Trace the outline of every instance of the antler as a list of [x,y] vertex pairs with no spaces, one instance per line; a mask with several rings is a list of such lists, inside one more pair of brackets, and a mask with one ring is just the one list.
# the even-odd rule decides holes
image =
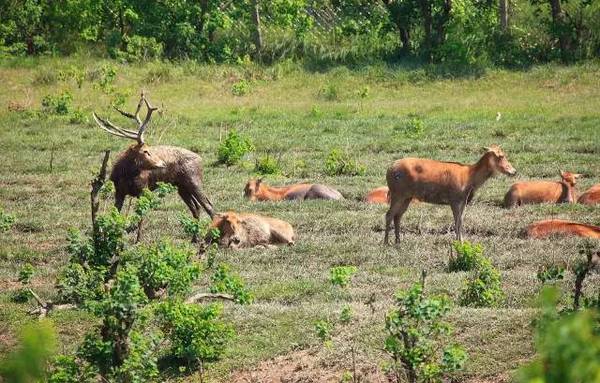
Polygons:
[[[124,138],[135,139],[140,145],[144,143],[144,139],[143,135],[147,127],[151,120],[152,113],[158,109],[157,107],[153,107],[147,99],[143,90],[135,112],[134,114],[123,111],[116,107],[114,107],[119,113],[128,118],[135,120],[138,126],[138,132],[118,127],[112,123],[107,119],[101,119],[94,111],[93,115],[94,119],[100,128],[112,134]],[[140,111],[142,107],[142,104],[145,104],[148,111],[143,123],[139,116]]]

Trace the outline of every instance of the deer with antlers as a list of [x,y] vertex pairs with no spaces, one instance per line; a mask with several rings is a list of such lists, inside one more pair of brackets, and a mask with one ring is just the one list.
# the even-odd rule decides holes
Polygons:
[[[203,170],[200,157],[195,153],[179,147],[169,146],[149,146],[144,141],[144,133],[150,122],[153,114],[158,108],[152,106],[146,97],[143,91],[134,115],[114,107],[120,114],[135,121],[138,126],[138,132],[118,127],[107,119],[102,119],[94,111],[93,116],[98,126],[111,134],[124,138],[135,140],[137,142],[119,155],[112,169],[110,180],[115,184],[115,205],[120,212],[126,196],[138,197],[144,188],[155,189],[158,182],[170,183],[177,187],[179,195],[186,204],[194,217],[199,218],[200,207],[202,207],[211,218],[214,216],[214,210],[211,202],[202,191],[202,178]],[[147,113],[143,121],[139,115],[143,105],[146,105]]]

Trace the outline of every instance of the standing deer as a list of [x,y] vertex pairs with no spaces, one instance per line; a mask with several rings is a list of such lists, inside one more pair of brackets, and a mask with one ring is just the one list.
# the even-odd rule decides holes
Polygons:
[[413,199],[436,204],[450,205],[453,213],[457,240],[462,241],[462,225],[464,209],[476,190],[489,178],[498,172],[510,175],[515,175],[516,171],[507,159],[505,154],[500,147],[494,145],[485,149],[485,153],[478,162],[472,165],[466,165],[454,162],[444,162],[427,159],[413,158],[406,158],[395,161],[388,169],[386,176],[390,199],[390,207],[386,215],[386,224],[384,240],[384,244],[388,244],[388,236],[393,219],[396,244],[400,241],[399,230],[400,220]]
[[[150,146],[144,143],[144,133],[151,120],[152,114],[157,108],[151,106],[143,91],[134,115],[115,108],[120,114],[135,121],[138,126],[138,132],[118,127],[109,121],[101,118],[94,111],[93,116],[98,126],[111,134],[124,138],[135,140],[137,142],[119,155],[112,169],[110,180],[115,184],[115,205],[120,212],[126,195],[138,197],[144,188],[155,189],[158,182],[170,183],[177,187],[179,195],[186,204],[195,218],[199,217],[200,207],[202,207],[211,218],[215,215],[212,204],[202,191],[202,177],[203,171],[200,158],[197,154],[183,148],[171,146]],[[139,113],[144,103],[147,109],[147,113],[143,121],[140,118]]]

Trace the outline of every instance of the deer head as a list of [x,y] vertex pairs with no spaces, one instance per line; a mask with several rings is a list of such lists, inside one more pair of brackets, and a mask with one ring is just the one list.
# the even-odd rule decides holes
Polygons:
[[211,228],[218,228],[220,232],[219,245],[226,247],[236,248],[241,247],[245,234],[239,216],[233,212],[228,212],[224,213],[218,214],[212,220]]
[[496,145],[492,145],[492,146],[484,148],[486,155],[488,158],[490,168],[495,172],[500,172],[504,174],[512,176],[516,174],[516,169],[511,165],[502,149]]
[[[129,113],[121,110],[115,106],[114,108],[122,115],[135,121],[138,127],[137,132],[132,130],[122,128],[115,125],[107,119],[101,119],[94,111],[93,117],[98,126],[102,129],[118,137],[132,139],[137,143],[129,147],[126,155],[130,157],[143,168],[148,169],[164,167],[165,163],[162,159],[153,152],[151,147],[144,143],[144,133],[151,120],[152,113],[159,109],[152,106],[146,97],[144,92],[142,91],[140,100],[134,114]],[[139,114],[143,104],[147,109],[147,114],[142,122]]]
[[256,194],[259,192],[262,181],[262,177],[258,179],[250,179],[247,183],[244,189],[244,196],[252,201],[256,201]]
[[575,181],[583,175],[579,174],[578,174],[565,171],[560,171],[559,169],[559,173],[561,177],[562,181],[568,184],[573,187],[575,186],[577,181]]

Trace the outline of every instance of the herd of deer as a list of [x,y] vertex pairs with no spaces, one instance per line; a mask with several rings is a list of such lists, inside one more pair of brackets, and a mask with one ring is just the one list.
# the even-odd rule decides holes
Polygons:
[[[93,114],[94,119],[101,128],[116,136],[137,141],[120,154],[113,167],[110,177],[115,186],[115,205],[120,211],[126,196],[138,197],[144,188],[154,189],[159,181],[173,184],[195,218],[199,218],[201,208],[212,218],[212,227],[220,229],[219,245],[234,248],[258,246],[270,246],[274,244],[293,244],[295,236],[292,226],[285,221],[260,215],[229,212],[217,214],[212,204],[202,190],[202,166],[200,157],[195,153],[179,147],[167,146],[149,146],[144,141],[144,133],[155,110],[143,92],[134,114],[115,108],[122,115],[135,121],[138,127],[137,131],[121,128],[112,123]],[[363,200],[367,202],[390,204],[386,214],[384,243],[388,245],[388,236],[393,220],[396,243],[400,241],[400,220],[413,200],[450,206],[453,212],[455,232],[458,240],[462,240],[462,226],[465,207],[472,199],[476,190],[497,172],[513,176],[516,172],[499,146],[488,147],[478,162],[472,165],[416,158],[406,158],[395,161],[387,170],[386,178],[388,186],[375,189],[368,193]],[[510,208],[529,203],[565,203],[600,204],[600,184],[593,186],[577,200],[575,190],[576,179],[581,175],[561,171],[561,181],[555,182],[541,181],[519,182],[512,185],[504,198],[505,207]],[[253,201],[270,201],[319,199],[338,200],[344,198],[340,192],[328,186],[319,184],[299,184],[283,187],[272,187],[259,180],[250,179],[244,190],[245,197]],[[553,219],[536,222],[526,228],[525,233],[528,238],[541,238],[558,235],[600,238],[600,227],[573,222]],[[148,112],[143,121],[139,115],[144,104]]]

